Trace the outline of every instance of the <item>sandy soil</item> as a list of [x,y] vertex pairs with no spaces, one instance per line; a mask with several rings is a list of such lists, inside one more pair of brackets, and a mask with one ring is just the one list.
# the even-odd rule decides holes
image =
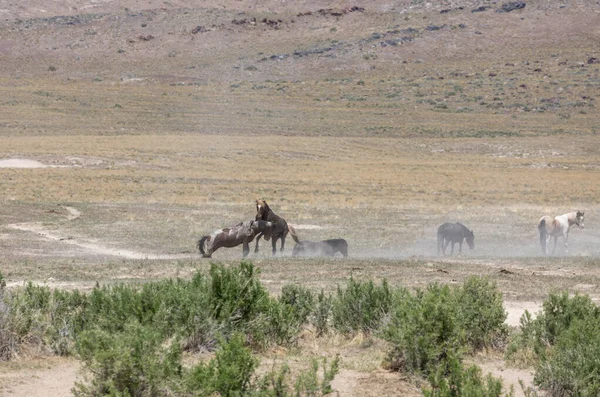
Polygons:
[[0,394],[12,397],[44,397],[48,396],[57,397],[66,397],[72,395],[71,390],[78,379],[80,365],[76,360],[52,357],[51,358],[35,359],[23,368],[17,371],[10,371],[4,368],[0,364]]

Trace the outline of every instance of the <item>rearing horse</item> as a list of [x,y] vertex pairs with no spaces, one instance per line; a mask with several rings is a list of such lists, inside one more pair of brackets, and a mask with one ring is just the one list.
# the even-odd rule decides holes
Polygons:
[[[256,205],[257,213],[255,219],[258,220],[268,221],[273,224],[271,237],[272,241],[272,252],[274,256],[276,253],[276,241],[281,238],[281,245],[280,252],[284,250],[285,240],[288,232],[291,234],[293,239],[298,243],[299,241],[294,228],[288,225],[286,221],[272,211],[264,200],[256,200]],[[259,241],[262,233],[257,235],[255,248],[254,252],[257,253],[259,249]]]
[[584,228],[584,211],[575,211],[552,218],[548,216],[543,216],[538,223],[538,228],[540,236],[540,242],[543,254],[547,256],[547,247],[549,243],[550,237],[554,237],[554,244],[552,254],[553,256],[556,249],[557,241],[558,237],[562,235],[566,254],[568,251],[568,239],[570,227],[576,224],[580,229]]

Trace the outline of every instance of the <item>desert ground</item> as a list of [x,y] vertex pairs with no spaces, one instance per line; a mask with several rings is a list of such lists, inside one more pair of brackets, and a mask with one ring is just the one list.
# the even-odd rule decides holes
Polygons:
[[[503,293],[509,325],[516,327],[525,309],[535,313],[549,292],[585,293],[600,303],[600,202],[600,94],[600,7],[597,1],[527,1],[524,9],[496,13],[502,2],[460,0],[439,2],[378,0],[362,4],[343,1],[208,0],[204,1],[87,1],[46,2],[31,0],[0,4],[0,269],[11,289],[29,281],[57,288],[89,290],[97,283],[138,283],[206,271],[212,261],[239,264],[242,247],[218,250],[211,260],[200,258],[195,241],[213,230],[255,218],[255,199],[265,199],[274,211],[295,227],[301,239],[345,238],[349,244],[350,258],[291,258],[294,243],[289,235],[283,252],[272,258],[268,241],[247,258],[261,269],[261,279],[274,295],[287,283],[332,291],[351,276],[419,289],[432,282],[459,283],[471,275],[484,275],[495,281]],[[266,360],[304,361],[313,356],[341,354],[343,365],[334,385],[340,396],[421,395],[415,382],[381,368],[383,343],[333,337],[319,340],[308,335],[300,342],[300,352],[265,352]],[[80,373],[78,361],[32,353],[0,366],[0,392],[8,396],[68,395]],[[585,210],[585,229],[571,228],[568,254],[559,238],[555,256],[542,256],[536,224],[543,215],[557,215],[576,210]],[[436,254],[436,228],[445,221],[460,221],[475,232],[475,249],[442,258]],[[508,367],[499,353],[489,352],[472,359],[520,393],[519,378],[532,385],[532,369]]]

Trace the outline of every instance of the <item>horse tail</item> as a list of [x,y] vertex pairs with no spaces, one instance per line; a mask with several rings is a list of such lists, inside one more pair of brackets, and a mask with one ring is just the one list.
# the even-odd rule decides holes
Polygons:
[[200,252],[203,257],[206,257],[206,254],[204,250],[204,245],[206,241],[207,240],[211,237],[207,235],[208,236],[204,236],[199,240],[198,241],[196,245]]
[[543,254],[547,254],[547,249],[546,245],[547,241],[546,220],[547,219],[542,219],[539,224],[538,227],[539,232],[540,236],[540,242]]
[[295,242],[298,243],[300,242],[296,232],[295,230],[292,226],[288,224],[288,229],[290,234]]

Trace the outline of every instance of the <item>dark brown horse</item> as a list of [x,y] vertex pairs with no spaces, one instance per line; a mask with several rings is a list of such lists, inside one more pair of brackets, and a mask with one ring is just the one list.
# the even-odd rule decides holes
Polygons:
[[293,257],[298,256],[324,256],[333,257],[339,251],[344,257],[348,257],[348,245],[346,240],[342,239],[330,239],[317,242],[314,242],[306,240],[299,241],[293,249],[292,254]]
[[460,223],[450,223],[448,222],[443,224],[438,228],[437,235],[437,253],[440,254],[440,250],[445,255],[447,246],[451,243],[451,256],[453,253],[455,244],[459,242],[459,253],[462,253],[462,244],[465,239],[471,250],[474,249],[474,232]]
[[224,247],[230,248],[243,244],[243,257],[247,256],[250,250],[249,245],[256,235],[260,234],[264,236],[265,240],[269,240],[271,236],[273,225],[271,222],[259,220],[250,220],[228,228],[219,229],[215,231],[210,235],[203,236],[196,244],[202,256],[206,258],[210,258],[212,254],[219,248]]
[[[298,239],[295,231],[293,227],[288,225],[286,221],[272,211],[264,200],[256,200],[256,210],[257,208],[256,220],[260,220],[272,222],[273,226],[271,235],[272,241],[272,252],[274,256],[276,253],[276,243],[278,239],[281,239],[281,243],[280,252],[283,252],[285,244],[285,240],[288,233],[289,232],[297,243]],[[254,252],[257,253],[259,249],[259,242],[261,235],[260,233],[256,238],[256,243]]]

